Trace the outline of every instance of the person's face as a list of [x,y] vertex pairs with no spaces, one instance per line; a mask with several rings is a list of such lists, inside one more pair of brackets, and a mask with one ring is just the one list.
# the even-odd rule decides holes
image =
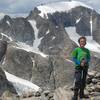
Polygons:
[[81,48],[85,48],[84,47],[86,44],[86,40],[84,39],[80,39],[80,42],[79,43]]

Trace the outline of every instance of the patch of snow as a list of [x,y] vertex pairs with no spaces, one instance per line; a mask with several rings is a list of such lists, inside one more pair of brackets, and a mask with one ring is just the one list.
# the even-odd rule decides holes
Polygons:
[[56,26],[56,28],[59,28],[59,26]]
[[41,40],[43,37],[42,38],[38,38],[38,31],[39,31],[36,26],[36,21],[34,20],[29,20],[29,21],[33,28],[34,29],[35,39],[33,43],[33,48],[37,51],[39,51],[38,45],[39,46],[41,42]]
[[93,9],[93,8],[89,6],[84,4],[84,3],[77,1],[60,1],[62,2],[57,2],[44,5],[41,5],[37,7],[41,12],[39,15],[42,17],[45,17],[45,15],[48,19],[47,15],[48,13],[52,13],[50,14],[57,12],[57,11],[60,12],[65,12],[66,11],[67,12],[73,8],[80,6],[87,7],[85,8]]
[[69,62],[73,63],[73,61],[68,59],[64,59],[67,60]]
[[53,36],[52,39],[53,40],[57,37]]
[[3,33],[0,33],[2,37],[1,38],[2,40],[4,36],[5,37],[9,39],[11,41],[13,41],[13,39],[9,36]]
[[79,21],[82,19],[80,18],[76,20],[76,24],[80,22]]
[[[99,45],[96,41],[92,39],[92,36],[86,36],[87,40],[87,43],[85,47],[92,51],[100,53],[100,43]],[[66,27],[65,29],[69,36],[72,41],[73,41],[78,45],[79,45],[78,43],[78,39],[81,37],[77,32],[76,34],[76,27]]]
[[33,47],[29,45],[25,44],[27,43],[20,42],[15,43],[19,46],[17,47],[13,46],[16,48],[24,50],[28,52],[32,52],[38,54],[39,54],[43,57],[47,57],[47,55],[39,51],[35,51]]
[[43,37],[39,38],[38,37],[38,30],[36,26],[36,21],[34,20],[29,20],[29,21],[33,28],[34,29],[35,39],[33,43],[33,50],[31,51],[35,50],[34,51],[44,57],[48,56],[46,55],[40,51],[38,47],[40,44]]
[[49,32],[49,28],[47,32],[45,33],[48,34],[49,34],[50,30]]
[[50,49],[54,47],[49,47],[49,49]]
[[10,22],[8,21],[5,22],[9,25],[10,25]]
[[90,20],[90,24],[91,36],[94,36],[92,35],[93,31],[92,33],[93,29],[93,23],[92,18],[92,14],[91,12]]
[[22,95],[22,94],[30,92],[29,93],[31,92],[32,93],[40,91],[42,89],[40,87],[36,85],[31,82],[18,77],[9,73],[5,71],[4,71],[6,76],[9,82],[10,81],[11,82],[16,90],[16,92],[19,94],[17,95]]

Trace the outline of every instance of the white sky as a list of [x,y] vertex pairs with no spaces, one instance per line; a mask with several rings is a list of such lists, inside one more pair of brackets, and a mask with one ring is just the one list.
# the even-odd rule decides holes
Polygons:
[[[69,0],[0,0],[0,14],[1,12],[6,13],[29,13],[31,9],[32,11],[34,7],[44,3],[50,2],[48,3],[55,1],[71,1]],[[77,0],[75,1],[80,1],[85,3],[91,6],[95,9],[96,9],[96,11],[100,12],[100,0]]]

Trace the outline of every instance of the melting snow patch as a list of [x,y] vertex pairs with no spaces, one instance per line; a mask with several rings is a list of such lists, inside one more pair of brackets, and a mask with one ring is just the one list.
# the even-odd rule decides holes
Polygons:
[[5,22],[9,25],[10,25],[10,22],[8,21]]
[[50,31],[49,30],[45,33],[48,34],[49,34]]
[[53,36],[52,39],[53,40],[57,37]]
[[9,36],[3,33],[0,33],[2,36],[2,38],[5,37],[11,41],[13,41],[13,39]]
[[16,93],[17,91],[18,95],[22,95],[26,93],[26,94],[29,93],[33,93],[34,94],[36,92],[41,92],[41,88],[38,86],[28,81],[15,76],[5,71],[5,74],[9,82],[10,81],[11,82],[16,90]]
[[80,22],[81,18],[80,18],[76,20],[76,24]]
[[37,51],[39,51],[38,45],[39,46],[41,42],[41,40],[43,37],[42,38],[38,38],[38,30],[36,26],[36,21],[34,20],[29,20],[29,21],[33,28],[35,36],[35,39],[33,44],[33,48]]
[[[92,36],[86,36],[87,40],[86,48],[87,48],[92,51],[100,53],[100,44],[96,42],[96,41],[92,39]],[[65,29],[69,36],[72,41],[73,41],[78,45],[79,45],[78,43],[78,39],[81,37],[77,32],[76,34],[76,27],[66,27]]]
[[28,52],[32,52],[38,54],[39,54],[43,57],[47,57],[47,55],[42,52],[38,51],[34,51],[36,50],[31,46],[26,44],[27,43],[20,42],[15,43],[19,46],[14,48],[16,48],[24,50]]

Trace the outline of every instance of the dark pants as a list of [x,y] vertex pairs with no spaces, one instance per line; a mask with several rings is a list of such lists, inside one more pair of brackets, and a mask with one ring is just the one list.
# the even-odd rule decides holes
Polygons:
[[78,96],[78,92],[80,91],[80,95],[83,95],[84,93],[84,89],[86,85],[86,79],[88,68],[83,68],[85,69],[82,68],[80,69],[75,69],[75,78],[74,91],[74,95],[77,96]]

